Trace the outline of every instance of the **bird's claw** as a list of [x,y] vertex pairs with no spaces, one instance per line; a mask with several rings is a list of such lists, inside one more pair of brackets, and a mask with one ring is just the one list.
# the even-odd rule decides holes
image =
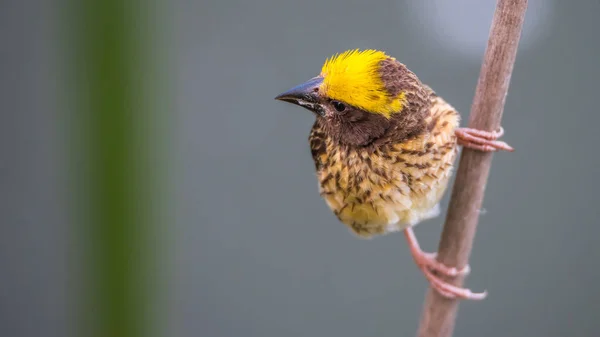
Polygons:
[[458,143],[463,146],[472,149],[487,152],[494,152],[498,150],[502,150],[511,152],[515,149],[503,141],[496,140],[504,135],[504,130],[501,126],[497,131],[486,131],[470,128],[459,128],[454,131],[458,139]]
[[469,264],[460,269],[453,267],[449,267],[436,260],[437,253],[429,253],[421,252],[421,254],[415,254],[415,260],[417,265],[422,271],[427,279],[430,283],[431,287],[443,296],[450,299],[457,299],[455,298],[474,300],[482,300],[487,296],[487,292],[475,293],[468,289],[455,286],[443,280],[438,276],[434,274],[434,271],[450,277],[463,276],[467,275],[470,271]]
[[467,265],[460,269],[453,267],[449,267],[442,263],[437,260],[437,253],[431,253],[421,251],[417,252],[414,252],[413,256],[417,265],[421,268],[425,268],[431,271],[437,272],[444,275],[451,277],[462,276],[467,276],[470,272],[470,267],[471,266]]
[[449,267],[445,265],[437,260],[437,253],[426,253],[421,250],[413,230],[409,226],[404,232],[408,242],[411,253],[417,265],[422,271],[433,289],[443,296],[450,299],[454,299],[458,298],[462,299],[479,300],[483,299],[487,296],[487,292],[479,293],[474,293],[470,290],[465,288],[455,286],[445,281],[433,272],[450,277],[454,277],[467,275],[470,271],[470,267],[467,265],[460,269],[453,267]]
[[431,287],[437,291],[441,295],[445,297],[450,299],[454,299],[483,300],[487,295],[486,291],[479,293],[474,293],[469,289],[455,286],[441,279],[437,276],[432,273],[428,268],[420,267],[427,279],[430,283]]

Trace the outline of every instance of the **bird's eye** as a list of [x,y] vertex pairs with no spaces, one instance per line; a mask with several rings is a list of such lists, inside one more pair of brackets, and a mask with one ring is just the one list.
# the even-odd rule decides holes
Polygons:
[[339,112],[343,112],[346,108],[346,107],[343,103],[334,100],[332,103],[335,109]]

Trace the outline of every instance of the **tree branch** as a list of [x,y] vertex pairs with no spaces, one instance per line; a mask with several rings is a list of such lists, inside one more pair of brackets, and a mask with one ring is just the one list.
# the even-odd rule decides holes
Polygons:
[[[499,128],[521,32],[528,0],[498,0],[490,31],[490,35],[470,115],[469,127],[489,131]],[[492,153],[487,153],[463,149],[446,219],[439,246],[438,260],[447,265],[461,267],[467,264],[471,252],[481,206],[492,159]],[[458,301],[445,298],[430,288],[426,296],[418,337],[450,337],[453,331],[458,307]],[[449,281],[457,285],[462,285],[463,279],[459,277]]]

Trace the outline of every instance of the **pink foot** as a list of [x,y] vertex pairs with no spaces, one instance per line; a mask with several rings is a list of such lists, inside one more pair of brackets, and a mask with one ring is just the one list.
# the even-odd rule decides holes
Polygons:
[[436,260],[436,254],[423,252],[420,247],[412,228],[407,228],[404,232],[410,247],[411,253],[417,265],[422,271],[432,287],[443,296],[452,299],[457,298],[475,300],[479,300],[483,299],[487,296],[487,292],[479,293],[474,293],[468,289],[463,288],[452,285],[432,273],[434,271],[450,277],[455,277],[459,275],[465,275],[469,273],[470,269],[468,265],[461,269],[447,266]]
[[472,149],[487,152],[493,152],[499,150],[503,150],[511,152],[515,150],[506,143],[502,141],[496,141],[504,134],[504,130],[502,127],[497,131],[490,132],[469,128],[459,128],[454,131],[458,139],[459,144]]
[[487,292],[474,293],[469,289],[458,287],[448,283],[442,280],[438,277],[434,275],[429,269],[425,268],[421,268],[421,269],[433,288],[439,293],[443,296],[450,299],[461,298],[459,299],[478,300],[482,300],[487,297]]

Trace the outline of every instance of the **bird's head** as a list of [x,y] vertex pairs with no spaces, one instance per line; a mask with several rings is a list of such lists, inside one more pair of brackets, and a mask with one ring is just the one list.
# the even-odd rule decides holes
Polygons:
[[367,145],[381,139],[392,138],[397,141],[423,129],[426,100],[426,90],[415,75],[402,64],[382,51],[372,50],[350,50],[327,59],[319,75],[277,96],[276,99],[299,105],[315,113],[320,124],[329,135],[341,143],[351,145]]

